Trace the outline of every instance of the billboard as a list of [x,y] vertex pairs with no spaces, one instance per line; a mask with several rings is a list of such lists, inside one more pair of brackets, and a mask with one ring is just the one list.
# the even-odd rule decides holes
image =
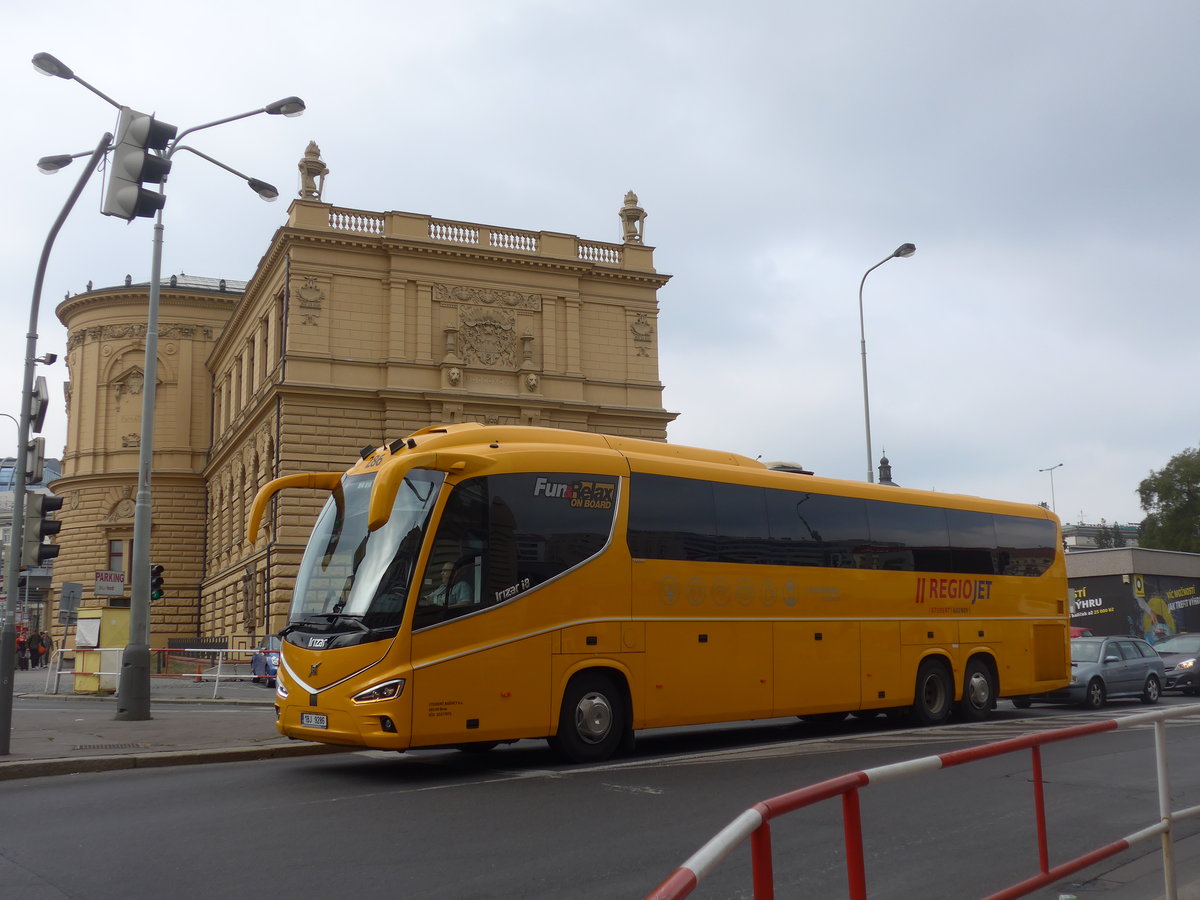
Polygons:
[[1129,635],[1141,637],[1152,643],[1181,632],[1200,632],[1200,581],[1191,577],[1132,574],[1071,578],[1072,599],[1071,626],[1090,629],[1096,635]]

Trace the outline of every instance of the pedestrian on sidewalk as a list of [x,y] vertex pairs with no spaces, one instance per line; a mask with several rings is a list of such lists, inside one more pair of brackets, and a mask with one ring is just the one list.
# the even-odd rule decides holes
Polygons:
[[28,670],[28,657],[27,640],[24,634],[18,634],[16,641],[17,661],[18,670]]
[[29,669],[35,669],[39,667],[40,653],[40,646],[39,639],[37,634],[31,633],[27,641],[27,649],[29,656]]
[[53,640],[48,632],[42,631],[39,636],[39,640],[41,651],[41,667],[48,667],[50,656],[53,650]]

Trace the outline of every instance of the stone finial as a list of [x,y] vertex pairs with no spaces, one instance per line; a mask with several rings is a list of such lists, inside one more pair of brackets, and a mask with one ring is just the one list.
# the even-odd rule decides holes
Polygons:
[[637,195],[631,189],[625,196],[624,204],[618,215],[622,223],[623,242],[627,244],[643,244],[644,221],[647,216],[646,212],[637,205],[638,201]]
[[325,177],[329,171],[321,158],[319,148],[315,141],[310,141],[302,158],[298,165],[300,172],[300,188],[298,196],[302,199],[321,201]]

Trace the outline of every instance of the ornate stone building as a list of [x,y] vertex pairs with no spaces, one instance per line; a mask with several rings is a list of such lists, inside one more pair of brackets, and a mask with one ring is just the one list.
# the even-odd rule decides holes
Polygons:
[[[52,599],[57,599],[62,583],[80,583],[90,598],[97,570],[129,571],[139,455],[148,283],[133,284],[127,276],[124,286],[96,289],[65,299],[57,308],[58,317],[68,329],[67,362],[71,379],[67,389],[68,432],[61,477],[50,486],[65,499],[58,517],[63,524],[57,539],[61,549],[53,566]],[[204,567],[205,510],[207,491],[204,476],[211,436],[211,376],[206,366],[218,339],[241,299],[242,283],[173,275],[160,289],[159,352],[153,483],[153,559],[167,567],[170,588],[166,600],[153,608],[155,635],[197,635],[196,599],[200,596]]]
[[[403,213],[348,210],[321,202],[326,168],[312,143],[301,163],[301,191],[246,285],[178,277],[161,291],[158,409],[155,436],[153,561],[166,567],[167,600],[152,609],[152,644],[163,647],[168,637],[226,637],[237,647],[283,626],[296,565],[322,497],[285,492],[256,544],[245,539],[248,506],[260,484],[282,474],[346,469],[365,445],[374,446],[434,423],[473,421],[552,426],[663,440],[673,415],[662,408],[658,368],[657,291],[670,277],[654,272],[653,249],[643,243],[644,212],[631,192],[619,212],[623,243],[596,242],[561,233],[524,231]],[[132,534],[132,498],[136,488],[143,326],[147,285],[129,285],[72,296],[57,308],[69,334],[70,398],[64,476],[53,488],[67,497],[54,584],[77,580],[89,588],[93,571],[119,561]]]

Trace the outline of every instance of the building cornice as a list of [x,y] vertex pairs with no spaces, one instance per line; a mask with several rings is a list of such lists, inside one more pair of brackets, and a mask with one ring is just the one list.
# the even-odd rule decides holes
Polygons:
[[[124,305],[144,307],[149,294],[150,284],[102,288],[71,296],[58,304],[54,312],[61,323],[70,328],[70,322],[86,311],[93,308],[114,308]],[[185,306],[189,308],[209,307],[215,310],[234,308],[243,298],[242,292],[226,291],[214,291],[195,288],[160,287],[160,306]]]

